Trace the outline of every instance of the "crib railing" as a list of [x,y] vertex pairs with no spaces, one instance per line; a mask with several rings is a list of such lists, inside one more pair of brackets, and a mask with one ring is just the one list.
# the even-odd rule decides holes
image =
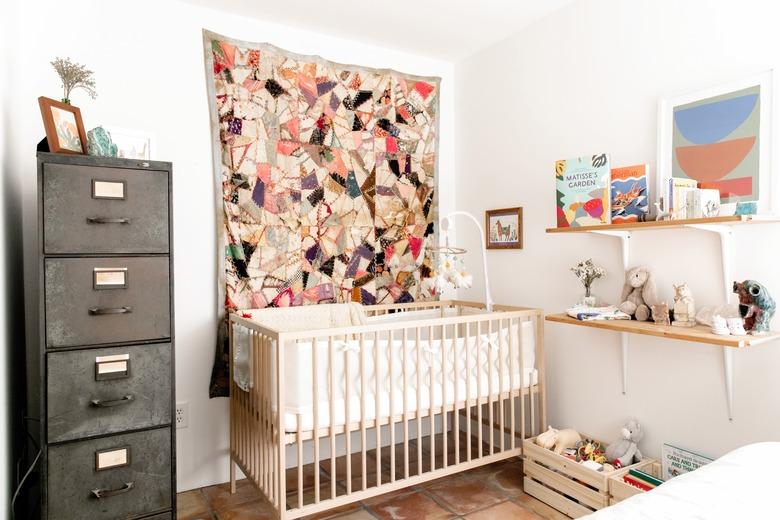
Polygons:
[[[440,317],[300,332],[281,332],[268,329],[238,315],[230,315],[231,355],[230,447],[231,459],[274,505],[281,519],[297,518],[390,491],[521,454],[523,438],[538,434],[546,425],[544,379],[543,316],[541,310],[496,305],[492,313],[478,313],[485,306],[472,302],[444,301],[366,307],[369,317],[423,310],[438,310]],[[287,412],[285,350],[304,348],[311,356],[310,366],[295,367],[311,371],[311,410]],[[251,343],[252,388],[245,392],[233,381],[232,338],[237,327],[243,327]],[[527,327],[532,329],[536,373],[524,353],[528,346]],[[231,489],[235,490],[235,466],[231,462]]]

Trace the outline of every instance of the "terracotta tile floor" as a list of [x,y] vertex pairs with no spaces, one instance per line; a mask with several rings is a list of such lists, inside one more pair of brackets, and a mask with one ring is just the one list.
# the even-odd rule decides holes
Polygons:
[[[307,518],[349,520],[436,520],[443,519],[492,520],[508,519],[535,520],[545,519],[566,520],[566,516],[522,492],[522,462],[518,459],[508,460],[436,480],[431,482],[382,495]],[[247,480],[238,482],[237,494],[231,495],[227,483],[178,494],[178,520],[266,520],[274,517],[270,506]],[[321,464],[321,498],[330,496],[331,486],[325,466]],[[313,467],[304,479],[304,497],[313,497]],[[375,465],[367,464],[367,484],[375,481]],[[337,478],[337,496],[345,493],[345,481]],[[353,472],[353,486],[361,486],[362,476]],[[337,463],[337,474],[346,461],[343,456]],[[297,500],[296,492],[292,491],[287,501]],[[294,491],[297,481],[288,483]],[[383,468],[383,482],[388,468]]]

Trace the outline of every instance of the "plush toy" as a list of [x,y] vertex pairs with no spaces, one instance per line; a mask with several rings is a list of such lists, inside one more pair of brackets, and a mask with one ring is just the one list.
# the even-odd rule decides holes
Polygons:
[[674,301],[674,321],[672,325],[680,327],[692,327],[696,324],[695,317],[695,307],[692,292],[686,282],[678,285],[672,284],[675,292]]
[[645,266],[638,266],[629,270],[626,275],[626,280],[618,307],[620,311],[633,316],[639,321],[647,321],[651,316],[651,306],[658,303],[657,291],[656,286],[649,268]]
[[643,457],[637,445],[637,444],[643,437],[643,431],[639,422],[632,419],[621,428],[621,439],[609,445],[606,450],[605,454],[608,460],[614,464],[616,460],[622,468],[637,462],[641,461]]
[[577,452],[576,461],[580,462],[588,460],[593,461],[599,464],[603,464],[607,462],[601,443],[591,439],[583,439],[577,443],[576,448]]
[[581,439],[580,434],[573,429],[567,429],[559,430],[548,426],[548,430],[537,436],[536,443],[546,449],[552,450],[559,455],[567,448],[574,448]]
[[744,327],[751,335],[761,335],[766,334],[769,330],[769,323],[775,312],[776,308],[775,301],[764,286],[755,280],[745,280],[743,283],[733,282],[733,292],[737,294],[739,299],[739,311],[742,318],[744,318]]

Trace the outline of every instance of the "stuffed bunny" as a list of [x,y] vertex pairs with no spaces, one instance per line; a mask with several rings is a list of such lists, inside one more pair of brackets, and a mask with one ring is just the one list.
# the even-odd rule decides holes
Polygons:
[[625,467],[642,460],[643,456],[637,445],[637,444],[643,437],[643,431],[639,422],[632,419],[621,428],[621,439],[609,445],[606,449],[605,453],[607,460],[611,462],[618,461],[622,467]]
[[651,306],[658,304],[657,289],[651,273],[648,267],[644,266],[638,266],[629,270],[626,275],[626,280],[618,307],[620,311],[633,316],[639,321],[647,321],[651,316]]

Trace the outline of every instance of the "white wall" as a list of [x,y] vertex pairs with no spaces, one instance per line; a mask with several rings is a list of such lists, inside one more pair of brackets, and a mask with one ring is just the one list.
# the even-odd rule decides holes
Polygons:
[[52,0],[43,0],[21,4],[17,25],[24,28],[22,41],[16,42],[12,118],[14,125],[12,143],[17,159],[13,165],[22,174],[26,235],[25,250],[30,261],[34,256],[35,144],[44,134],[36,99],[40,95],[59,98],[58,80],[48,61],[65,55],[94,69],[99,96],[94,102],[79,92],[72,97],[74,105],[80,106],[87,129],[103,124],[148,131],[157,135],[157,158],[174,162],[174,208],[177,359],[177,401],[189,401],[190,428],[178,430],[177,469],[180,491],[227,480],[228,476],[227,399],[208,400],[208,384],[214,355],[216,319],[215,217],[212,162],[201,32],[203,27],[238,39],[269,42],[298,53],[319,55],[340,62],[394,68],[408,73],[442,76],[440,164],[441,204],[443,212],[452,206],[454,198],[453,133],[454,69],[449,63],[274,24],[242,18],[173,1],[102,2],[97,0],[73,0],[66,5]]
[[[775,2],[716,0],[579,0],[510,38],[457,64],[456,135],[457,207],[481,215],[486,208],[525,207],[525,250],[488,252],[495,301],[541,307],[547,312],[561,312],[583,293],[568,267],[589,256],[608,270],[608,279],[594,283],[595,293],[615,301],[620,295],[622,272],[619,242],[611,237],[545,234],[544,228],[555,226],[554,160],[608,151],[615,166],[648,162],[655,171],[657,101],[661,96],[704,88],[778,66],[780,39],[776,24],[780,10]],[[592,435],[613,439],[623,419],[635,414],[645,425],[644,451],[657,456],[662,442],[673,442],[714,456],[748,442],[780,438],[780,377],[780,342],[737,353],[735,363],[735,421],[727,421],[721,350],[715,347],[636,336],[631,339],[628,395],[621,395],[620,335],[557,324],[546,325],[549,418],[553,425],[573,426]],[[672,298],[671,282],[689,282],[699,305],[720,303],[722,288],[717,238],[692,229],[636,233],[632,241],[632,265],[643,261],[656,271],[662,296]],[[780,273],[777,268],[779,225],[735,229],[737,256],[731,279],[755,278],[766,283],[775,296],[780,296]],[[464,228],[459,230],[460,241],[476,248],[476,234]],[[471,290],[467,296],[481,297],[481,286]],[[470,257],[473,270],[479,269],[479,257]]]

